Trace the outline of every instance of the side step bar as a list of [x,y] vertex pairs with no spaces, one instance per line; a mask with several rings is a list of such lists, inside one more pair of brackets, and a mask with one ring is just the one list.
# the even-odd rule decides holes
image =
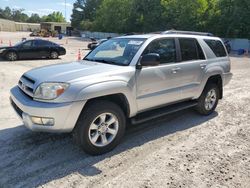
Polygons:
[[144,123],[144,122],[158,118],[162,116],[163,116],[182,110],[187,109],[193,107],[197,105],[197,101],[189,101],[185,102],[174,104],[168,106],[153,110],[145,112],[143,112],[139,114],[133,118],[131,119],[131,123],[134,124]]

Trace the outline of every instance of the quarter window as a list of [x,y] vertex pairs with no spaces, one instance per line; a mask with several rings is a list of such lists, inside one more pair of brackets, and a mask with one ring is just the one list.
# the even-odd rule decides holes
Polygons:
[[199,44],[196,39],[188,38],[180,38],[179,41],[180,45],[181,55],[182,61],[186,61],[195,60],[205,59],[204,53],[203,52]]
[[206,42],[206,43],[214,53],[217,57],[223,57],[227,56],[227,54],[223,45],[221,42],[222,41],[216,40],[205,39],[204,41]]
[[145,50],[143,54],[154,53],[156,53],[160,55],[160,63],[162,64],[167,63],[171,63],[176,62],[176,53],[175,40],[173,39],[159,39],[161,40],[156,40],[150,43],[146,49]]

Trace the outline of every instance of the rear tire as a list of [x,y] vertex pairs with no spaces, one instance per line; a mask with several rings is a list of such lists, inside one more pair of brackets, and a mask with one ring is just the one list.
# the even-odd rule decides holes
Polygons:
[[8,52],[6,55],[6,59],[9,61],[15,61],[19,58],[18,57],[16,52]]
[[198,100],[198,103],[196,107],[197,112],[201,114],[202,115],[209,115],[214,112],[214,111],[217,106],[219,98],[219,90],[217,85],[215,84],[207,84],[207,86],[206,86]]
[[76,143],[87,153],[93,155],[98,155],[106,153],[110,151],[116,147],[120,143],[125,131],[126,121],[124,113],[118,105],[112,102],[101,100],[99,101],[95,101],[87,105],[85,109],[82,112],[79,118],[73,131],[73,138]]
[[50,58],[53,59],[58,59],[59,55],[58,52],[54,51],[53,50],[50,54]]

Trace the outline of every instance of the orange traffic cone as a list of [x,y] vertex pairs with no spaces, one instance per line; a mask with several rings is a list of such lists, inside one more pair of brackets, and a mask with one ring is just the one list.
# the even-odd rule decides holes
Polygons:
[[81,53],[79,48],[78,55],[78,57],[77,58],[79,62],[81,59]]
[[9,45],[11,48],[12,45],[11,40],[9,40]]

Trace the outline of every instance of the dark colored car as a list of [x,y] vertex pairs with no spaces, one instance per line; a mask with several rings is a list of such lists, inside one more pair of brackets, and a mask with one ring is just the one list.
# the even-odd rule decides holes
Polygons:
[[66,49],[57,44],[49,41],[39,39],[35,39],[33,40],[28,40],[17,43],[15,46],[11,47],[1,47],[0,50],[0,57],[2,57],[10,61],[14,61],[20,59],[32,59],[47,58],[56,59],[61,55],[65,55],[66,53]]
[[96,40],[92,39],[91,38],[92,42],[88,44],[88,49],[93,50],[101,44],[107,41],[109,39],[104,39]]

